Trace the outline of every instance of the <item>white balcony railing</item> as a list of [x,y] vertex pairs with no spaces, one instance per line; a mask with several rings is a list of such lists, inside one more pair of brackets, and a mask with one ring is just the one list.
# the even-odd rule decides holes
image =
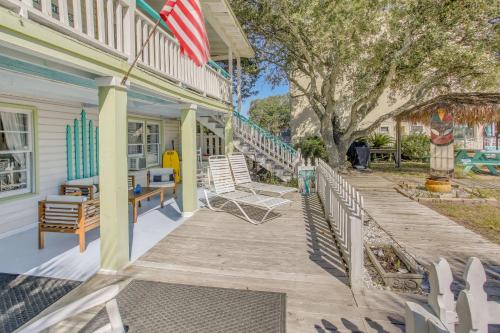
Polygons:
[[[10,0],[0,0],[0,5],[16,11],[23,16],[67,34],[72,37],[117,56],[132,61],[149,34],[159,16],[144,0]],[[231,82],[227,75],[220,68],[214,69],[210,64],[199,68],[190,60],[180,53],[180,48],[177,40],[173,38],[164,24],[160,24],[154,35],[150,40],[138,62],[140,67],[151,71],[165,78],[204,95],[226,102],[230,102],[230,88]]]

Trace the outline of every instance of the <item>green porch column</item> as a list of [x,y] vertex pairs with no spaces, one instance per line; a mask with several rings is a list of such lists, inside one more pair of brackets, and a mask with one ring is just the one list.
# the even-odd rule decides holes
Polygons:
[[182,150],[182,162],[181,166],[182,182],[182,206],[183,216],[188,217],[193,215],[198,208],[197,191],[197,181],[196,176],[197,172],[196,149],[197,149],[196,140],[196,115],[197,105],[191,105],[187,108],[182,110],[181,115],[181,128]]
[[120,84],[120,78],[114,77],[103,77],[97,79],[99,106],[99,163],[100,201],[100,241],[101,271],[117,272],[129,262],[128,185],[127,176],[127,87]]
[[232,154],[234,150],[233,139],[233,115],[231,110],[230,112],[225,119],[224,136],[225,134],[225,154],[227,155]]

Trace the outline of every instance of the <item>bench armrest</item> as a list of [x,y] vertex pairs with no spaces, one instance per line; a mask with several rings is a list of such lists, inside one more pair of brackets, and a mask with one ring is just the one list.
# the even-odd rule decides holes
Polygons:
[[94,185],[69,185],[65,184],[60,186],[60,194],[63,195],[76,195],[72,193],[78,192],[87,197],[90,199],[94,199]]

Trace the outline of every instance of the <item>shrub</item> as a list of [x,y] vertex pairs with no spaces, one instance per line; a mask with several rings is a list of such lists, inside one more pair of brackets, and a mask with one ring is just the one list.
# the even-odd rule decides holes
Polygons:
[[323,140],[317,136],[311,136],[313,137],[302,138],[298,144],[296,144],[296,148],[301,150],[302,157],[305,159],[314,158],[320,158],[328,162],[328,156],[327,152],[326,147]]
[[257,180],[264,183],[276,185],[280,185],[285,186],[298,188],[298,182],[297,178],[293,178],[287,182],[282,181],[281,179],[276,176],[271,172],[264,169],[260,169],[262,170],[257,173]]
[[372,147],[376,148],[385,147],[390,145],[395,141],[392,137],[387,134],[381,133],[372,133],[367,139],[368,144]]
[[424,134],[413,134],[404,137],[401,143],[402,158],[409,160],[423,161],[428,159],[430,155],[430,139]]

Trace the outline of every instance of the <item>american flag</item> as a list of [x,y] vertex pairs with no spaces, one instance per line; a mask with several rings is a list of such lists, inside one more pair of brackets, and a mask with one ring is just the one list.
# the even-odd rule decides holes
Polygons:
[[160,15],[180,43],[181,52],[187,54],[189,58],[193,60],[196,65],[201,66],[208,62],[209,54],[209,46],[204,19],[199,2],[199,0],[167,0],[160,12]]

